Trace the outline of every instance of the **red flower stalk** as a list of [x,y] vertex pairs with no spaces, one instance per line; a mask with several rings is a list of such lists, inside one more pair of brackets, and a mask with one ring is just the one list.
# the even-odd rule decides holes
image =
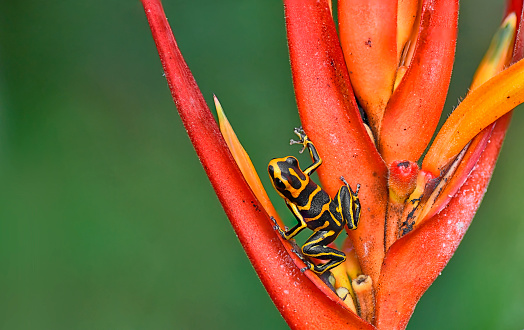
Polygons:
[[331,2],[327,0],[284,0],[287,33],[293,79],[298,108],[304,130],[314,143],[324,163],[317,170],[323,189],[333,197],[341,186],[340,177],[346,178],[350,186],[360,185],[361,218],[357,230],[348,231],[349,237],[341,248],[346,254],[347,260],[321,277],[309,270],[301,273],[304,263],[294,251],[298,249],[293,242],[284,240],[274,229],[271,217],[282,227],[282,223],[269,200],[249,159],[228,122],[219,103],[215,100],[220,122],[219,128],[207,106],[177,46],[159,0],[142,0],[168,83],[179,112],[200,160],[252,264],[276,306],[291,327],[299,329],[404,329],[417,302],[448,262],[469,226],[487,187],[509,123],[511,109],[524,101],[524,73],[522,25],[522,0],[509,1],[505,19],[475,77],[469,94],[447,120],[422,160],[421,156],[431,140],[442,111],[449,84],[454,56],[457,30],[458,0],[340,0],[338,4],[339,38],[333,17]]

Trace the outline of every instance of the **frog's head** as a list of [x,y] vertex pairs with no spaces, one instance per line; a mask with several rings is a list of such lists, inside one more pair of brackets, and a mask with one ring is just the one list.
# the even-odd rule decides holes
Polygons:
[[298,160],[294,156],[289,156],[284,158],[275,158],[270,161],[268,167],[269,176],[274,187],[281,196],[282,197],[288,200],[292,200],[297,197],[307,184],[308,178],[302,171],[299,166]]

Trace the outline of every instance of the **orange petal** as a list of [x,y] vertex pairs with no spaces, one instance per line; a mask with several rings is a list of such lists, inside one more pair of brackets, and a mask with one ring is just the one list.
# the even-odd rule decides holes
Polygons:
[[372,129],[376,137],[379,130],[384,110],[392,92],[398,63],[397,58],[397,0],[338,0],[338,13],[340,38],[352,85],[360,104],[366,112]]
[[261,203],[267,213],[275,218],[279,226],[283,227],[284,225],[273,206],[269,198],[253,165],[249,156],[238,139],[226,116],[220,103],[217,97],[214,96],[215,107],[216,107],[221,132],[227,144],[230,151],[241,171],[244,177],[260,203]]
[[379,149],[386,163],[390,164],[396,160],[409,160],[413,162],[417,162],[426,148],[432,137],[439,120],[446,97],[449,84],[454,57],[457,26],[458,0],[424,0],[419,28],[419,33],[412,60],[407,71],[399,85],[395,90],[387,106],[384,116],[378,142]]
[[286,18],[289,48],[295,92],[300,116],[304,129],[316,146],[323,163],[317,171],[323,187],[331,197],[335,195],[342,184],[341,175],[355,188],[357,183],[361,184],[360,197],[363,212],[358,228],[348,233],[353,242],[364,273],[370,275],[376,284],[384,253],[384,223],[387,199],[387,170],[363,124],[352,92],[348,74],[334,23],[326,1],[308,0],[286,0]]
[[470,93],[448,118],[435,139],[423,162],[422,169],[431,172],[434,176],[439,176],[441,171],[462,149],[471,139],[486,127],[524,101],[524,60],[521,60],[498,74]]

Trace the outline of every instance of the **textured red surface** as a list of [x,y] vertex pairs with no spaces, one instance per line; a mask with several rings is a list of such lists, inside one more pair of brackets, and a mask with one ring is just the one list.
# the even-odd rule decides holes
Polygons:
[[363,125],[352,91],[347,70],[334,23],[326,1],[306,0],[285,0],[287,31],[294,86],[299,112],[304,129],[315,144],[320,155],[324,161],[318,172],[323,187],[333,197],[342,184],[340,177],[343,176],[354,188],[358,182],[361,186],[359,195],[362,207],[362,215],[358,228],[348,233],[354,244],[363,272],[371,276],[374,284],[377,280],[384,253],[384,223],[387,200],[387,169]]
[[412,61],[402,81],[393,94],[386,108],[379,138],[379,150],[386,163],[389,164],[396,160],[409,160],[414,162],[418,161],[431,139],[438,123],[445,101],[450,81],[455,51],[458,14],[458,0],[424,0],[418,38]]
[[383,114],[392,92],[398,64],[397,55],[397,0],[338,0],[338,12],[340,39],[353,88],[361,106],[365,109],[374,132],[378,133]]
[[381,271],[376,300],[376,324],[379,329],[404,329],[408,322],[419,299],[440,273],[454,253],[467,230],[483,197],[490,179],[511,117],[505,116],[497,122],[490,139],[475,168],[466,182],[458,191],[444,210],[412,232],[395,242],[388,251]]
[[417,162],[403,161],[398,161],[398,160],[391,163],[389,169],[389,189],[395,192],[396,196],[403,198],[407,198],[412,191],[415,187],[417,175],[419,171],[419,168]]
[[506,16],[512,12],[515,12],[517,17],[517,33],[515,41],[515,45],[513,55],[513,64],[524,57],[524,24],[522,18],[524,13],[523,2],[522,0],[507,0],[507,6],[505,16]]

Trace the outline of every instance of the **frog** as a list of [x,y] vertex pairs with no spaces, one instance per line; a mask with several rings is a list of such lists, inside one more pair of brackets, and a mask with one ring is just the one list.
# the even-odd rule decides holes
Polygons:
[[[299,141],[291,140],[291,144],[303,144],[302,152],[307,148],[312,159],[313,163],[303,170],[300,167],[298,160],[293,156],[272,159],[268,165],[268,171],[271,182],[278,194],[282,197],[298,223],[290,229],[286,228],[282,229],[273,218],[275,230],[281,235],[284,240],[290,240],[307,227],[314,232],[301,247],[302,254],[305,258],[301,256],[306,266],[302,271],[311,270],[317,274],[321,274],[341,264],[346,258],[345,253],[330,246],[346,226],[350,230],[357,229],[361,213],[361,206],[359,196],[360,184],[357,184],[355,192],[345,179],[341,176],[342,185],[335,196],[331,198],[328,193],[313,181],[310,177],[321,165],[322,161],[313,143],[302,128],[295,128],[294,133],[299,137]],[[325,263],[317,264],[311,261],[310,258],[327,261]]]

